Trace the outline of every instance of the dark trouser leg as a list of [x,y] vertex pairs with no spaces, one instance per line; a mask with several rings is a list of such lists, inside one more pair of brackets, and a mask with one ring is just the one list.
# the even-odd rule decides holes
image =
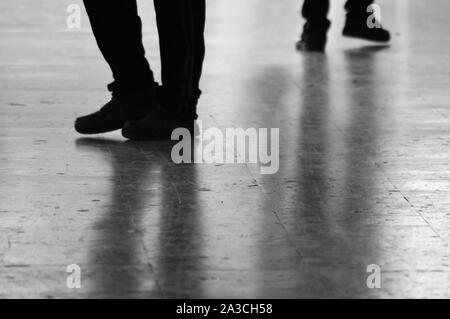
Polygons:
[[300,41],[299,40],[296,44],[297,49],[301,51],[308,51],[323,52],[325,49],[327,38],[327,32],[331,23],[327,18],[329,7],[329,0],[305,0],[302,9],[302,14],[306,21],[304,25]]
[[84,0],[84,2],[97,43],[105,59],[109,65],[113,74],[114,82],[107,87],[116,95],[122,95],[135,92],[149,83],[153,83],[153,75],[145,56],[145,51],[142,42],[142,26],[138,13],[136,1],[130,0]]
[[307,21],[309,23],[314,26],[319,26],[328,25],[327,17],[329,9],[329,0],[305,0],[303,6],[302,11],[302,15]]
[[162,83],[166,99],[170,100],[168,105],[175,105],[184,112],[187,111],[195,114],[195,106],[200,94],[199,85],[202,69],[205,51],[204,37],[205,19],[205,0],[154,0],[157,18],[157,22],[160,41],[161,60],[162,68]]

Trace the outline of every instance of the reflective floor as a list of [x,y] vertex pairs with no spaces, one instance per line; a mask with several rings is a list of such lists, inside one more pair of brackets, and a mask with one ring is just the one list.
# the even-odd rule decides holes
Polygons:
[[[302,24],[299,15],[299,1],[225,0],[208,1],[207,54],[202,85],[204,93],[199,112],[205,126],[228,127],[280,127],[280,171],[274,175],[260,175],[258,165],[173,164],[170,157],[171,144],[160,142],[127,142],[117,133],[83,139],[72,130],[74,117],[97,109],[108,97],[105,87],[111,76],[97,49],[84,15],[80,31],[66,29],[67,6],[75,0],[21,1],[0,3],[0,256],[0,297],[96,298],[107,297],[165,298],[226,297],[246,298],[349,297],[450,297],[450,41],[449,0],[436,0],[432,3],[416,0],[380,1],[383,23],[393,34],[391,46],[374,46],[362,41],[345,39],[340,34],[344,22],[343,1],[334,1],[330,18],[334,21],[326,54],[300,54],[293,49]],[[140,1],[148,56],[155,71],[159,73],[157,40],[151,1]],[[68,289],[66,267],[72,263],[81,266],[81,289]],[[367,265],[378,264],[382,271],[381,289],[369,289]]]

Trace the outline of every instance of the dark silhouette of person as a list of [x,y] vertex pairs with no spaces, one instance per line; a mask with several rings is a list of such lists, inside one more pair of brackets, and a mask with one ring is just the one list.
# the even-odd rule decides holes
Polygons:
[[97,134],[121,129],[124,136],[131,139],[170,139],[170,135],[174,127],[185,127],[193,130],[193,123],[197,116],[196,107],[201,93],[199,86],[205,51],[204,37],[205,19],[205,0],[154,0],[159,37],[162,75],[162,85],[158,85],[154,80],[153,73],[146,58],[142,38],[142,24],[138,12],[136,0],[84,0],[84,2],[95,38],[102,54],[112,71],[114,81],[108,85],[108,90],[112,92],[112,99],[97,112],[76,119],[75,126],[76,131],[82,134]]
[[[327,32],[331,24],[327,17],[330,4],[329,0],[305,0],[302,9],[302,15],[306,20],[300,40],[297,43],[297,49],[303,51],[313,51],[324,52],[327,39]],[[373,25],[369,25],[368,20],[373,16],[375,20],[377,19],[372,10],[368,10],[370,5],[374,4],[374,0],[348,0],[345,5],[347,13],[343,36],[352,37],[378,42],[388,42],[390,39],[390,33],[382,27],[380,21],[374,21]]]

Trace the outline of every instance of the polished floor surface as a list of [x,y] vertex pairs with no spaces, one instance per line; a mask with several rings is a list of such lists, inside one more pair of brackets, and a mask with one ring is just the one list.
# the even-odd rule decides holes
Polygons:
[[[362,41],[342,38],[340,34],[344,21],[343,0],[332,1],[330,41],[326,54],[300,54],[293,49],[301,27],[299,1],[225,0],[208,1],[207,48],[200,115],[206,126],[229,127],[280,127],[280,171],[274,175],[261,175],[257,165],[174,165],[170,158],[170,144],[159,142],[127,142],[117,133],[82,139],[72,129],[74,117],[97,109],[108,97],[105,87],[111,76],[97,49],[84,14],[79,31],[66,29],[67,5],[79,0],[19,0],[0,3],[0,297],[88,298],[109,297],[169,298],[222,297],[252,298],[319,297],[450,297],[450,20],[450,2],[445,0],[426,1],[412,0],[380,1],[383,24],[393,32],[390,46],[375,46]],[[148,56],[155,71],[159,73],[157,42],[151,1],[140,1]],[[81,266],[81,289],[68,289],[66,267],[72,263]],[[367,288],[367,265],[378,264],[382,271],[381,289]]]

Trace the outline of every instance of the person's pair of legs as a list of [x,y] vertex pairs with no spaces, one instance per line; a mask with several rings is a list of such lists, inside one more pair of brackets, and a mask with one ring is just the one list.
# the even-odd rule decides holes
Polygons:
[[[330,5],[330,0],[305,0],[302,9],[302,15],[306,21],[301,39],[297,44],[298,50],[313,51],[324,51],[326,43],[326,34],[330,26],[330,22],[327,18]],[[390,37],[389,32],[385,30],[381,27],[377,28],[372,28],[368,26],[367,21],[372,12],[368,10],[369,6],[374,4],[374,0],[348,0],[345,5],[347,13],[346,22],[343,33],[346,36],[355,37],[373,41],[385,42],[389,41]]]
[[[166,122],[172,119],[196,119],[196,107],[200,92],[199,85],[205,51],[204,37],[205,17],[205,0],[154,0],[160,44],[162,86],[158,87],[154,81],[153,74],[146,58],[142,38],[142,26],[137,7],[136,0],[84,0],[85,5],[98,46],[111,69],[115,81],[107,86],[113,96],[112,100],[99,112],[77,119],[75,126],[78,132],[86,134],[100,133],[123,128],[126,122],[138,121],[151,115],[155,118],[161,115],[153,113],[154,109],[163,111]],[[161,119],[148,119],[146,125],[151,126],[153,120],[161,124]]]

